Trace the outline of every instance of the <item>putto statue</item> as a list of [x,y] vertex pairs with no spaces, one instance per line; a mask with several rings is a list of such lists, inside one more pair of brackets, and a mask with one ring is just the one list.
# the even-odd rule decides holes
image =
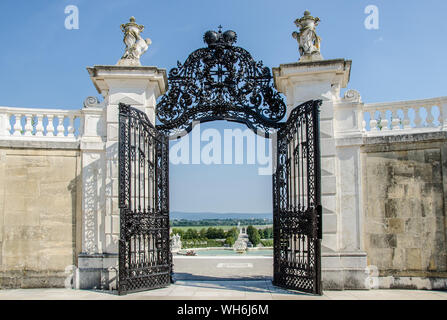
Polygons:
[[171,252],[175,253],[181,250],[182,249],[182,245],[181,238],[179,234],[176,234],[172,236],[171,241]]
[[117,64],[123,66],[141,66],[140,59],[141,55],[147,51],[148,47],[151,43],[151,39],[143,39],[140,34],[144,29],[144,25],[139,25],[135,23],[135,18],[131,17],[129,23],[123,24],[122,23],[121,28],[124,33],[124,37],[123,41],[126,45],[126,49],[124,54]]
[[309,11],[305,11],[303,17],[295,21],[296,26],[301,29],[299,33],[294,31],[292,35],[298,42],[299,46],[299,50],[301,57],[299,61],[302,62],[323,60],[320,51],[320,43],[321,39],[316,33],[316,26],[318,26],[320,19],[317,17],[314,18]]

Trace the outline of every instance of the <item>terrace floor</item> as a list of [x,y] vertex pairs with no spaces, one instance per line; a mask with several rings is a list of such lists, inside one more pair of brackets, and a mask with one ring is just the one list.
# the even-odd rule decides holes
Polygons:
[[266,280],[247,280],[235,281],[227,280],[217,281],[213,280],[203,281],[187,281],[181,280],[165,288],[119,296],[115,292],[86,290],[60,289],[22,289],[0,290],[0,300],[114,300],[118,299],[131,300],[447,300],[447,291],[394,290],[347,291],[325,291],[323,296],[315,296],[282,289],[272,286],[270,279]]

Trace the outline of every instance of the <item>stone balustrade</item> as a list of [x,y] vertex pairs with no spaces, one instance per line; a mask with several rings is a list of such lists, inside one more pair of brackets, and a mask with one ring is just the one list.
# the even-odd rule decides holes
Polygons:
[[0,137],[3,139],[42,139],[46,140],[51,139],[77,140],[82,135],[83,129],[83,115],[81,110],[40,109],[26,108],[22,108],[0,107]]
[[363,104],[363,133],[367,135],[381,135],[426,132],[442,130],[446,126],[447,120],[447,97],[441,97],[439,98],[420,100],[385,103]]

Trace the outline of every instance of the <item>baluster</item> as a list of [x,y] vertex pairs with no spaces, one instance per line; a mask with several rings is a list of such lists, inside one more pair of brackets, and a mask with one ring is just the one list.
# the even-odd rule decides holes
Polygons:
[[439,106],[433,106],[431,110],[431,114],[433,118],[433,126],[440,127],[438,126],[442,126],[442,122],[441,109]]
[[12,127],[11,124],[11,120],[12,114],[8,114],[10,113],[6,114],[6,129],[5,136],[9,136],[11,135],[11,131]]
[[37,114],[36,117],[37,122],[36,125],[36,131],[35,135],[39,137],[44,135],[43,119],[43,115],[41,114]]
[[363,119],[362,124],[362,128],[363,132],[367,132],[367,123],[365,119]]
[[409,108],[404,108],[403,111],[403,117],[402,121],[403,129],[411,129],[411,120],[409,114]]
[[399,110],[396,110],[392,112],[392,130],[401,130],[401,125],[400,127],[401,120],[398,113]]
[[55,135],[54,122],[54,115],[50,114],[48,115],[47,116],[48,121],[47,130],[47,136],[53,137]]
[[434,118],[432,114],[434,108],[432,107],[426,107],[426,123],[427,127],[434,127]]
[[67,137],[74,137],[74,132],[75,130],[74,125],[75,117],[73,115],[69,115],[68,118],[67,135]]
[[414,120],[415,128],[418,128],[422,127],[422,119],[420,115],[420,113],[421,109],[419,108],[414,108]]
[[388,131],[389,129],[388,124],[389,122],[387,118],[386,117],[386,110],[382,110],[384,111],[380,111],[380,119],[381,131]]
[[57,137],[63,137],[65,134],[64,119],[66,118],[62,115],[58,116],[57,115],[58,120],[57,131]]
[[446,131],[447,129],[447,101],[445,100],[439,104],[440,120],[439,120],[443,131]]
[[370,130],[371,132],[375,132],[379,131],[378,125],[378,121],[375,116],[375,112],[371,112],[370,115],[371,115],[370,122]]
[[27,136],[32,136],[33,127],[32,124],[32,120],[33,116],[30,114],[26,114],[25,117],[25,130],[24,135]]
[[21,136],[22,134],[22,126],[21,121],[22,115],[20,114],[16,114],[15,116],[14,133],[13,135],[16,136]]

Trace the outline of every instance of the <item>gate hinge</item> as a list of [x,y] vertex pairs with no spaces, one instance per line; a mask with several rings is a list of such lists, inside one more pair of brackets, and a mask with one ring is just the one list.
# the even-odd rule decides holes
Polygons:
[[318,229],[318,239],[321,240],[322,240],[323,236],[323,232],[322,228],[323,226],[322,222],[323,218],[322,219],[323,210],[322,205],[318,205],[316,208],[316,218],[318,219],[317,223]]

